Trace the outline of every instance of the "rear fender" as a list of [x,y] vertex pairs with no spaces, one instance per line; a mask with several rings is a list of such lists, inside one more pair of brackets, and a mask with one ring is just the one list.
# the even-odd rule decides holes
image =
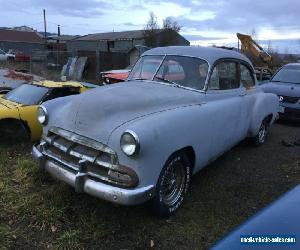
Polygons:
[[257,98],[252,110],[252,117],[249,129],[248,136],[251,137],[256,136],[259,130],[261,124],[264,119],[268,117],[271,117],[269,124],[272,124],[275,120],[276,119],[279,107],[279,101],[278,97],[274,94],[261,92],[257,94]]

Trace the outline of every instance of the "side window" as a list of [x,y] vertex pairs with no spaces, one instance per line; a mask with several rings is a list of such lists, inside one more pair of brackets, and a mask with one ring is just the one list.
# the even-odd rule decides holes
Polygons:
[[247,89],[253,87],[255,84],[255,82],[252,74],[250,70],[245,65],[241,64],[240,66],[241,76],[241,82],[243,86]]
[[56,98],[63,97],[71,95],[79,94],[80,92],[79,88],[75,88],[65,87],[63,88],[54,88],[46,98],[45,102],[46,101],[51,100]]
[[213,90],[221,90],[234,89],[239,88],[240,84],[239,83],[237,71],[237,63],[233,62],[221,62],[215,66],[211,75],[208,86],[208,89]]

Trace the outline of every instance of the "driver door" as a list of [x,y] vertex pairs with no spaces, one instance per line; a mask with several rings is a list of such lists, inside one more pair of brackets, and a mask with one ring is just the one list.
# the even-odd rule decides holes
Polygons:
[[211,148],[212,158],[215,158],[236,144],[240,139],[240,135],[239,128],[242,109],[241,110],[242,101],[240,94],[241,91],[239,77],[238,62],[227,60],[217,63],[214,67],[208,83],[208,88],[206,94],[207,102],[210,107],[211,114],[209,123],[213,133],[211,137]]

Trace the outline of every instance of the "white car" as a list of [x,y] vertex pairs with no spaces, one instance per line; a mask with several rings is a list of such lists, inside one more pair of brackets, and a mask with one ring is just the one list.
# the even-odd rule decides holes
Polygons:
[[15,55],[10,53],[7,53],[0,49],[0,61],[4,61],[13,60],[15,59]]
[[[256,145],[264,143],[269,125],[273,123],[277,115],[279,100],[276,95],[264,92],[258,87],[253,67],[248,59],[238,52],[223,49],[186,46],[173,46],[151,49],[144,53],[133,68],[125,82],[96,88],[88,93],[56,99],[42,104],[38,112],[38,119],[43,126],[43,134],[41,143],[33,147],[33,155],[39,162],[41,167],[57,178],[73,186],[77,192],[84,192],[102,199],[125,205],[135,205],[152,199],[153,211],[161,217],[172,215],[181,205],[191,181],[191,176],[222,154],[247,137],[251,137]],[[229,174],[223,178],[230,178]]]

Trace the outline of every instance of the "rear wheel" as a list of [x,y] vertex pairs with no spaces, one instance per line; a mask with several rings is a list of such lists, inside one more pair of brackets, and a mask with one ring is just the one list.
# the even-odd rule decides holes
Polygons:
[[186,154],[179,152],[172,155],[166,163],[162,170],[157,184],[156,191],[156,195],[153,201],[153,211],[157,216],[162,217],[167,217],[171,215],[176,212],[178,208],[182,205],[185,195],[190,185],[191,173],[190,174],[191,167],[190,162]]
[[266,140],[268,125],[268,120],[266,117],[262,122],[259,129],[258,134],[254,137],[253,138],[253,144],[257,146],[259,146],[263,144],[264,144],[265,140]]

